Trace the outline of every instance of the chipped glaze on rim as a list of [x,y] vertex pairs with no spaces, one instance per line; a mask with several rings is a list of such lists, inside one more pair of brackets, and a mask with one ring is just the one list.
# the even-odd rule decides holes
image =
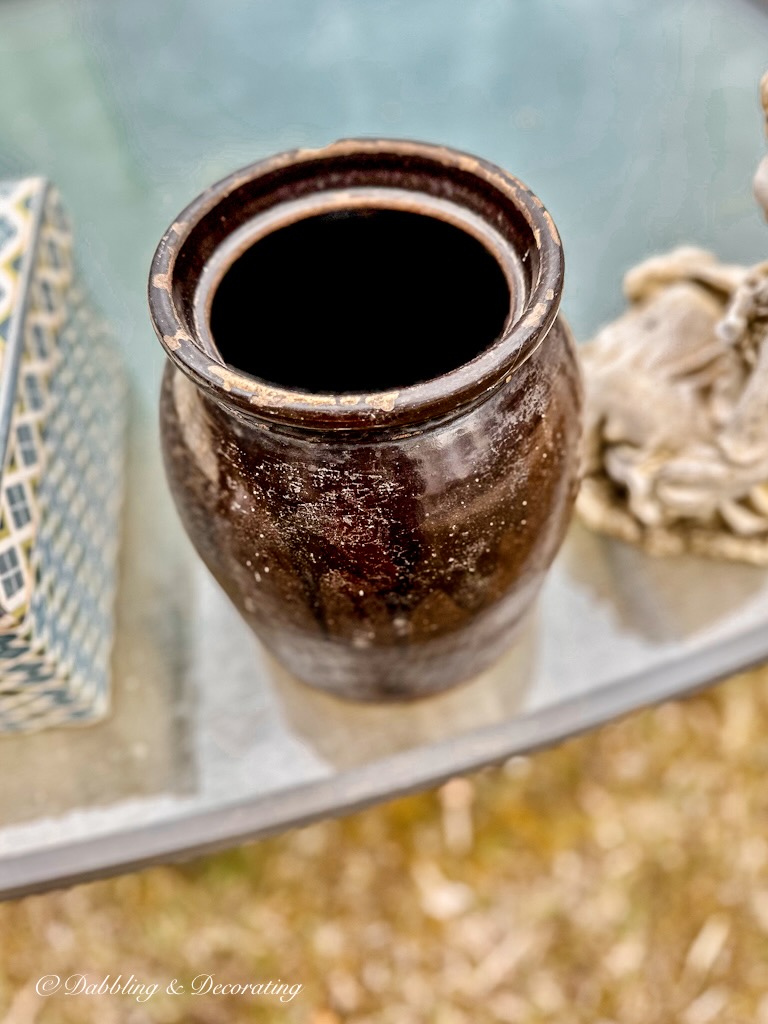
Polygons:
[[[152,260],[149,283],[149,303],[153,326],[170,359],[208,395],[238,414],[282,424],[317,429],[364,429],[395,426],[441,417],[459,410],[512,376],[545,338],[558,313],[562,292],[564,268],[562,246],[553,220],[539,199],[520,181],[497,166],[457,150],[418,142],[394,140],[348,139],[320,148],[285,152],[240,169],[209,188],[187,206],[163,236]],[[438,188],[461,175],[465,192],[473,185],[493,209],[494,234],[503,233],[506,227],[519,238],[521,226],[530,236],[524,252],[507,237],[504,264],[511,258],[523,264],[534,251],[536,267],[519,312],[494,343],[471,360],[442,375],[420,383],[385,392],[316,394],[280,387],[228,366],[218,352],[206,325],[195,319],[195,293],[205,266],[225,239],[255,215],[248,212],[230,228],[225,226],[234,211],[251,199],[248,190],[274,179],[276,192],[282,175],[291,172],[309,194],[346,188],[343,173],[334,186],[311,188],[313,179],[331,179],[335,163],[358,159],[375,175],[377,157],[400,169],[407,180],[411,163],[418,161],[420,180],[432,180]],[[297,197],[290,192],[270,204],[268,191],[260,195],[261,211]],[[212,245],[201,229],[213,222],[223,236]],[[184,293],[184,273],[194,281]],[[407,185],[418,199],[422,188]],[[196,259],[200,270],[189,270]]]

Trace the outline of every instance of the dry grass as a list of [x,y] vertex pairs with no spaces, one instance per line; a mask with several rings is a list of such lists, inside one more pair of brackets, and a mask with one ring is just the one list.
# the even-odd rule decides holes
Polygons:
[[[768,669],[735,679],[693,700],[649,710],[561,747],[428,793],[182,867],[167,867],[0,906],[0,1004],[4,1024],[143,1024],[149,1022],[208,1024],[254,1021],[320,1024],[537,1024],[548,1021],[634,1024],[768,1022]],[[161,990],[143,1005],[127,996],[39,998],[33,988],[39,975],[84,972],[161,982]],[[289,1004],[266,996],[168,996],[162,991],[173,977],[185,983],[200,972],[215,973],[219,981],[281,980],[305,986]]]

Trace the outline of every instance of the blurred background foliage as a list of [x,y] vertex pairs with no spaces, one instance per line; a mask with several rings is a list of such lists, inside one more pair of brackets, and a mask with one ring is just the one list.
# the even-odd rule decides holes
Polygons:
[[[236,1024],[247,1021],[313,1024],[669,1024],[768,1024],[768,669],[734,679],[694,698],[646,710],[562,746],[448,784],[437,790],[182,866],[170,866],[0,905],[0,1005],[3,1024]],[[128,996],[36,996],[33,985],[41,975],[84,973],[97,981],[121,973],[161,987],[151,1000],[140,1005]],[[198,973],[213,973],[219,982],[281,981],[304,986],[289,1004],[266,996],[167,996],[163,990],[174,977],[187,985]]]

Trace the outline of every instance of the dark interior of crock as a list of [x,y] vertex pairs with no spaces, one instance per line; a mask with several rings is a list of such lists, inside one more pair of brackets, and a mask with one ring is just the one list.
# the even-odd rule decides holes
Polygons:
[[281,387],[310,392],[374,392],[406,386],[437,377],[465,363],[489,347],[501,333],[511,307],[510,286],[499,264],[484,245],[466,232],[435,217],[392,209],[350,209],[315,215],[275,231],[253,244],[227,270],[213,296],[210,312],[210,328],[219,353],[230,366]]

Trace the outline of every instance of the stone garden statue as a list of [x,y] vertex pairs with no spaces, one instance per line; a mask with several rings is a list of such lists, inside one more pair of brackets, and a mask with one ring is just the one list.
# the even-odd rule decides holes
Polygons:
[[[768,261],[749,268],[722,264],[708,251],[687,247],[648,260],[626,273],[624,287],[630,308],[581,349],[588,386],[583,483],[576,508],[582,519],[592,528],[641,545],[651,554],[695,553],[768,565]],[[754,194],[768,217],[768,159],[763,158],[754,180]],[[768,73],[760,84],[768,134]]]

